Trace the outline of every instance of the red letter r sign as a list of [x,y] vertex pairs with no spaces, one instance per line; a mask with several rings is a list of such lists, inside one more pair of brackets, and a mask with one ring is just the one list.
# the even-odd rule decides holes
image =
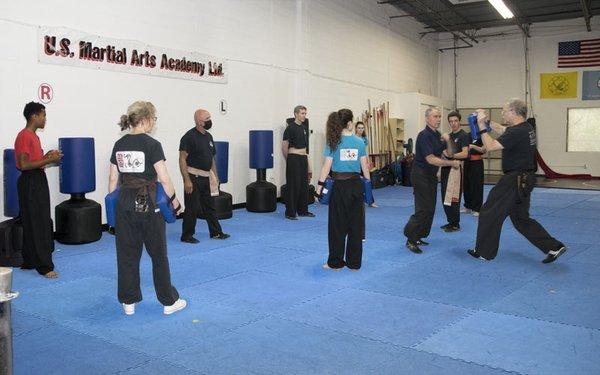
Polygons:
[[39,87],[38,91],[38,95],[39,99],[42,103],[46,104],[51,102],[53,98],[53,91],[52,87],[48,84],[46,83],[42,83]]

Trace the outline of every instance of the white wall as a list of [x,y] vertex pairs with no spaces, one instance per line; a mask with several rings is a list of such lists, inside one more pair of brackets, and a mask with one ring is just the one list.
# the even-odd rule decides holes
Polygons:
[[[567,107],[600,107],[600,101],[581,101],[581,72],[585,70],[596,70],[600,68],[557,68],[557,58],[558,42],[596,38],[600,29],[600,20],[597,16],[591,20],[593,33],[586,32],[584,20],[579,19],[557,22],[534,24],[531,29],[532,36],[529,40],[533,108],[537,124],[539,149],[542,156],[550,167],[560,173],[586,173],[598,176],[600,172],[600,157],[599,153],[566,152],[567,120]],[[476,107],[500,107],[510,97],[525,97],[525,58],[522,35],[506,29],[491,29],[480,32],[486,34],[504,32],[509,34],[503,37],[481,38],[482,42],[472,48],[458,50],[457,106],[469,108]],[[578,99],[568,100],[540,99],[540,73],[560,72],[579,71]],[[443,98],[453,99],[454,81],[453,74],[453,51],[445,51],[440,57],[440,90]],[[441,41],[440,46],[450,46],[451,42]]]
[[[230,142],[229,182],[222,188],[234,195],[234,203],[245,202],[245,186],[255,179],[255,172],[248,169],[248,131],[252,129],[275,129],[275,168],[267,172],[268,178],[278,186],[284,183],[284,162],[279,150],[285,117],[291,117],[293,106],[302,103],[308,107],[313,135],[313,167],[320,169],[325,120],[328,113],[343,107],[351,108],[357,113],[365,109],[368,97],[376,104],[393,99],[395,93],[412,91],[437,96],[438,69],[437,42],[419,39],[420,26],[407,19],[390,23],[387,17],[394,13],[388,5],[377,5],[377,0],[227,0],[185,1],[145,0],[112,2],[84,1],[51,1],[0,2],[0,82],[0,148],[12,148],[15,136],[24,125],[22,110],[25,103],[37,99],[37,87],[44,82],[51,83],[55,92],[54,100],[47,106],[47,128],[40,135],[44,149],[57,148],[58,137],[91,136],[96,140],[96,191],[86,196],[101,203],[107,190],[108,158],[113,143],[120,135],[116,122],[134,100],[150,100],[156,105],[159,119],[155,137],[163,143],[169,168],[179,194],[183,193],[177,166],[178,145],[181,135],[193,125],[192,116],[195,109],[203,106],[213,113],[213,136],[217,140]],[[39,25],[68,27],[107,37],[136,40],[152,45],[199,52],[228,58],[229,83],[224,85],[42,64],[37,63],[37,29]],[[58,169],[47,170],[50,184],[52,207],[69,197],[58,192]],[[225,116],[218,113],[219,99],[227,99],[229,111]]]

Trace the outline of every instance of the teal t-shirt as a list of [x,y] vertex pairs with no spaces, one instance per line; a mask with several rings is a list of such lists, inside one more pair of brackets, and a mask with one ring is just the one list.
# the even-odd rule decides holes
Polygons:
[[361,138],[355,135],[343,135],[341,140],[335,151],[332,151],[328,145],[326,147],[324,151],[324,156],[333,158],[332,171],[335,172],[353,172],[360,173],[361,169],[360,158],[366,155],[365,143]]

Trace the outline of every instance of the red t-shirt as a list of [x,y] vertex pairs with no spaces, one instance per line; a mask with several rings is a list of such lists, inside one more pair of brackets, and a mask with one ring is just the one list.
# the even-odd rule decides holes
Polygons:
[[20,154],[28,154],[28,161],[37,161],[42,160],[44,156],[39,137],[33,132],[25,128],[19,132],[16,138],[14,148],[15,148],[16,164],[18,169],[21,169],[20,162]]

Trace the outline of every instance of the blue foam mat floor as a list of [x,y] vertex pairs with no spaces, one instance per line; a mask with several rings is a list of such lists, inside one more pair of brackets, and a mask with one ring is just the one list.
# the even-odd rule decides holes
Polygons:
[[402,229],[413,209],[412,188],[390,187],[374,191],[379,208],[367,208],[367,239],[364,245],[363,266],[359,272],[322,270],[327,257],[327,207],[316,204],[309,207],[318,216],[295,221],[283,220],[284,207],[279,203],[276,212],[259,214],[236,209],[233,218],[220,222],[231,238],[223,241],[209,239],[205,222],[197,222],[199,245],[179,243],[181,222],[166,226],[172,278],[182,297],[188,299],[188,308],[171,316],[165,316],[153,290],[150,259],[144,254],[141,269],[143,299],[133,316],[125,316],[116,298],[116,265],[114,237],[105,232],[97,243],[74,246],[57,244],[54,260],[61,278],[49,281],[30,271],[14,270],[13,289],[22,293],[13,303],[14,374],[465,374],[600,374],[600,235],[600,191],[537,189],[533,192],[531,213],[549,232],[569,246],[568,252],[554,264],[542,265],[543,254],[515,231],[509,220],[504,224],[499,255],[493,262],[477,261],[465,253],[474,244],[477,218],[461,214],[461,232],[445,233],[438,228],[446,221],[439,200],[429,243],[421,256],[406,251]]

